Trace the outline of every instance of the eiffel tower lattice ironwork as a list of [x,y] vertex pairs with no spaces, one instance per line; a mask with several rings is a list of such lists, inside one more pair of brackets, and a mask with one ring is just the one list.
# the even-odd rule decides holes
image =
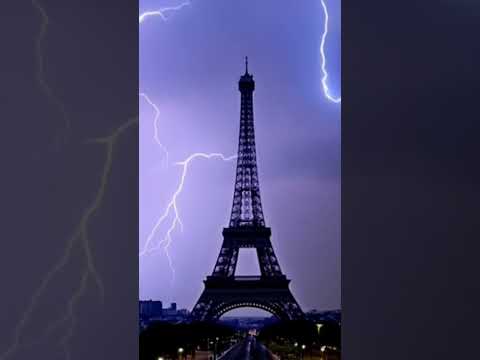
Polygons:
[[[253,94],[255,83],[252,76],[248,71],[248,61],[246,57],[246,70],[239,82],[239,90],[241,94],[241,104],[240,127],[237,164],[232,211],[228,228],[223,229],[223,243],[212,274],[204,281],[205,287],[191,314],[193,320],[207,321],[216,320],[225,313],[236,308],[245,307],[253,307],[265,310],[284,320],[298,319],[303,317],[303,312],[289,289],[289,280],[282,272],[270,241],[271,231],[265,224],[261,201],[256,156],[253,109]],[[234,276],[240,248],[256,248],[260,269],[261,276]]]

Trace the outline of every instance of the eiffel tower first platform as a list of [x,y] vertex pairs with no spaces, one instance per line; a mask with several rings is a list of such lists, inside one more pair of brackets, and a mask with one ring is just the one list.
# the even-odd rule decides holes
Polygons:
[[[213,273],[204,281],[205,287],[191,314],[192,320],[205,321],[212,321],[216,320],[225,313],[236,308],[247,307],[253,307],[265,310],[283,320],[290,320],[303,318],[303,312],[289,289],[289,280],[282,272],[270,241],[271,231],[265,224],[260,195],[259,182],[256,159],[253,110],[253,93],[255,85],[252,75],[248,73],[248,59],[246,59],[246,70],[239,82],[239,90],[241,94],[241,108],[238,153],[233,203],[229,227],[223,229],[223,243]],[[235,276],[235,271],[240,248],[256,248],[260,269],[261,276]]]

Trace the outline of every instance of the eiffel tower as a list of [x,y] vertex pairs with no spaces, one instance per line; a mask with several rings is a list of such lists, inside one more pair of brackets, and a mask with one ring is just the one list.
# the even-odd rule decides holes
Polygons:
[[[223,229],[223,243],[212,274],[204,281],[205,287],[191,314],[193,320],[204,321],[212,321],[216,320],[225,313],[236,308],[247,307],[253,307],[265,310],[283,320],[299,319],[303,317],[302,311],[289,289],[289,280],[282,272],[270,241],[271,229],[266,227],[262,208],[256,159],[253,112],[253,94],[255,83],[252,76],[248,71],[248,58],[246,58],[246,70],[239,82],[239,90],[241,94],[241,104],[240,127],[237,163],[233,202],[229,227]],[[260,269],[261,276],[235,276],[235,271],[240,248],[256,248]]]

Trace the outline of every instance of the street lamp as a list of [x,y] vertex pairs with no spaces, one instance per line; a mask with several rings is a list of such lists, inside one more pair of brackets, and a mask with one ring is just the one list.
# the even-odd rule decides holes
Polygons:
[[303,343],[301,347],[302,350],[301,355],[301,359],[303,360],[304,356],[304,351],[306,347],[305,343],[304,345]]
[[179,358],[181,358],[184,351],[185,350],[181,347],[179,348],[178,349]]
[[219,338],[220,337],[216,337],[215,339],[214,348],[214,360],[218,359],[217,358],[217,345]]
[[317,329],[319,336],[320,334],[320,329],[322,328],[323,324],[317,323],[319,324],[316,324]]
[[[318,323],[316,324],[319,340],[319,344],[321,344],[322,340],[322,338],[320,336],[321,328],[322,328],[324,324]],[[324,350],[321,349],[322,355],[324,351]]]
[[294,345],[294,349],[295,347],[294,352],[296,358],[297,354],[298,342],[295,342]]
[[322,358],[325,358],[325,360],[327,359],[327,355],[325,351],[326,351],[326,347],[325,345],[321,347]]

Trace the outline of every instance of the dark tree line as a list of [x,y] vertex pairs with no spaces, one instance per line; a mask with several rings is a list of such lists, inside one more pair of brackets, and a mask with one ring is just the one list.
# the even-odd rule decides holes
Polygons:
[[[178,349],[183,348],[182,358],[187,354],[194,355],[195,349],[199,348],[206,351],[208,345],[212,351],[216,343],[217,352],[221,352],[226,347],[230,346],[230,339],[235,336],[235,331],[231,328],[222,324],[201,322],[174,324],[163,322],[157,322],[151,324],[148,328],[141,332],[139,340],[140,344],[140,360],[156,360],[160,357],[167,359],[175,359],[179,358]],[[210,346],[209,342],[215,343]]]
[[262,329],[259,335],[259,340],[266,343],[274,342],[280,344],[287,344],[298,343],[299,345],[304,344],[309,347],[315,346],[326,345],[334,346],[340,349],[341,341],[341,330],[338,324],[331,322],[322,322],[321,324],[320,331],[318,330],[317,323],[307,320],[299,320],[293,321],[279,322],[268,325]]

